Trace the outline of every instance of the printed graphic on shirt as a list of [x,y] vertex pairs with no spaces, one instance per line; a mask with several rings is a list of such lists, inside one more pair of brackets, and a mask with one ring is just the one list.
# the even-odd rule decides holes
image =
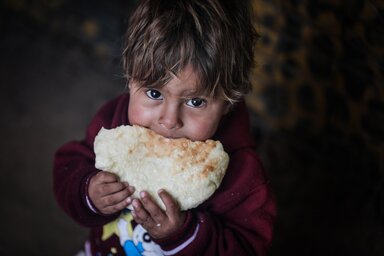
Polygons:
[[129,210],[125,210],[116,220],[108,224],[103,227],[103,232],[102,239],[103,241],[115,234],[119,237],[121,246],[124,248],[126,255],[141,256],[158,256],[163,255],[161,248],[156,244],[152,241],[150,236],[144,228],[140,225],[133,225],[134,223],[132,215]]

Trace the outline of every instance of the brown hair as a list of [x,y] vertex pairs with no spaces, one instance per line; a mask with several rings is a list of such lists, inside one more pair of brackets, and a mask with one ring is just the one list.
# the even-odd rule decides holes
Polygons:
[[238,100],[252,88],[249,79],[249,74],[253,64],[253,56],[254,46],[257,35],[251,23],[249,0],[140,0],[139,5],[130,18],[130,24],[127,31],[123,55],[124,70],[128,80],[135,80],[145,87],[156,87],[165,85],[170,79],[188,65],[191,65],[199,80],[198,85],[204,92],[214,96],[220,96],[232,103]]

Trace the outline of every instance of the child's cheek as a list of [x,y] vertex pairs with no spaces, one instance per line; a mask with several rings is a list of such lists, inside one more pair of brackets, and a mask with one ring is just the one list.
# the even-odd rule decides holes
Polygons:
[[153,114],[152,112],[147,109],[133,105],[129,107],[128,115],[128,119],[131,125],[139,125],[144,127],[148,127],[149,125],[149,119],[150,121]]
[[187,124],[189,136],[187,136],[193,140],[197,140],[202,141],[212,138],[217,128],[217,126],[216,122],[211,122],[206,119],[205,120],[201,120],[197,122],[194,122]]

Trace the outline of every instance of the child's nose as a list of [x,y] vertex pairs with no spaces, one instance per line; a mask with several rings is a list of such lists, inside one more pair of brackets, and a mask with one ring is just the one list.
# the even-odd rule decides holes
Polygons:
[[182,127],[182,122],[180,118],[180,111],[178,106],[165,106],[161,114],[159,121],[160,125],[164,128],[168,130],[172,130],[177,129]]

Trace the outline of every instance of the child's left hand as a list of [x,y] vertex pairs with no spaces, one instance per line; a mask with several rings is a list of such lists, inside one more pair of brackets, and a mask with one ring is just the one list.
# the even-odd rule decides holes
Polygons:
[[142,225],[153,238],[158,239],[167,237],[175,232],[183,225],[185,220],[186,214],[180,210],[180,208],[173,198],[164,190],[160,190],[159,195],[163,202],[166,208],[165,211],[160,208],[147,192],[143,191],[140,194],[141,200],[135,198],[132,203],[133,209],[132,214],[134,219],[137,223]]

